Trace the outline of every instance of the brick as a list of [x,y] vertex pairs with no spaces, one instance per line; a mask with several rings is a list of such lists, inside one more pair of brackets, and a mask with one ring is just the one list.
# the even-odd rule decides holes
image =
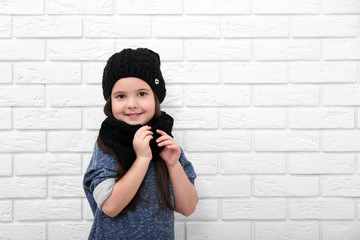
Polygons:
[[325,219],[354,219],[354,200],[300,200],[302,201],[296,200],[291,200],[290,203],[290,219],[320,219],[318,220]]
[[188,222],[187,225],[187,240],[214,240],[218,239],[237,240],[246,240],[251,239],[251,222]]
[[87,106],[91,107],[98,106],[105,106],[105,101],[102,94],[102,88],[98,85],[80,85],[78,86],[51,86],[47,88],[48,94],[48,101],[51,107],[63,107],[68,106],[77,107],[83,107]]
[[125,37],[129,38],[144,37],[151,37],[151,19],[148,17],[112,17],[99,17],[85,18],[83,19],[84,29],[84,36],[88,38],[93,38],[91,37],[100,38],[104,38]]
[[170,15],[177,14],[181,14],[182,12],[182,1],[180,0],[170,0],[164,1],[160,0],[148,1],[145,2],[140,0],[116,0],[115,2],[117,5],[117,9],[118,9],[117,13],[122,14],[152,14],[150,15],[157,14],[155,15],[162,14]]
[[0,152],[42,152],[46,151],[45,140],[45,132],[0,132],[0,139],[6,139],[6,141],[4,141],[0,142]]
[[288,113],[288,127],[295,129],[308,129],[315,128],[313,129],[344,128],[354,128],[354,120],[355,118],[353,109],[328,108],[323,109],[290,109]]
[[291,1],[283,0],[256,0],[254,6],[253,5],[253,10],[255,14],[318,14],[320,11],[320,4],[321,6],[320,0],[295,0]]
[[11,36],[11,18],[9,17],[0,17],[0,37],[3,38],[10,38]]
[[185,105],[188,106],[250,106],[250,91],[251,90],[249,86],[234,86],[224,85],[220,86],[211,85],[203,86],[197,85],[199,86],[189,86],[185,88]]
[[220,23],[219,19],[212,17],[187,17],[181,16],[171,17],[167,16],[165,17],[157,17],[153,19],[153,36],[159,38],[220,38]]
[[328,130],[330,131],[324,131],[323,134],[323,151],[327,152],[331,152],[335,151],[339,152],[358,151],[360,151],[360,134],[358,131],[350,130],[336,130],[332,131]]
[[85,82],[89,84],[100,84],[102,83],[102,79],[104,68],[106,64],[106,62],[102,63],[84,63],[82,67],[82,76],[83,82]]
[[187,108],[185,109],[170,109],[170,108],[165,111],[169,114],[175,119],[174,125],[174,129],[217,129],[219,124],[218,123],[218,111],[215,109]]
[[356,68],[356,63],[346,62],[332,62],[318,63],[292,63],[290,66],[290,74],[291,82],[296,83],[339,83],[356,82],[356,76],[357,72]]
[[276,39],[274,40],[266,39],[268,40],[260,39],[254,41],[254,59],[262,61],[275,60],[293,61],[306,60],[320,60],[320,40],[304,39],[294,39],[280,40]]
[[203,151],[207,152],[228,151],[250,151],[251,147],[251,133],[246,131],[236,130],[227,130],[217,131],[213,130],[205,131],[197,131],[187,131],[186,136],[186,149],[189,151]]
[[259,240],[304,240],[302,239],[311,240],[319,240],[319,236],[320,232],[318,223],[309,221],[310,222],[255,222],[255,231],[256,239]]
[[323,46],[324,52],[324,59],[327,60],[360,60],[360,45],[359,41],[350,39],[334,39],[330,40],[324,40]]
[[28,154],[14,155],[14,173],[18,176],[43,175],[68,175],[81,174],[81,156],[72,154],[50,154]]
[[75,176],[73,177],[52,177],[48,179],[48,182],[49,196],[54,198],[71,197],[85,197],[85,193],[84,195],[82,180],[83,182],[83,176]]
[[299,17],[292,17],[292,35],[295,37],[356,37],[358,30],[358,21],[357,17],[353,16],[321,16],[323,17],[315,16],[303,16]]
[[254,86],[253,94],[254,102],[255,106],[317,106],[319,103],[319,91],[318,86],[312,85],[284,85],[270,86]]
[[92,224],[88,222],[68,222],[64,223],[49,223],[48,227],[49,231],[49,239],[55,240],[72,239],[86,239],[89,235],[91,228]]
[[47,4],[47,13],[50,14],[62,14],[60,15],[73,14],[113,14],[113,0],[81,0],[74,2],[70,0],[48,0],[46,6]]
[[175,130],[171,133],[173,134],[173,138],[177,143],[180,147],[181,146],[184,151],[186,151],[185,140],[184,136],[184,132]]
[[23,224],[15,223],[13,224],[0,224],[0,229],[1,237],[4,239],[29,240],[27,239],[38,240],[46,240],[46,223],[31,223]]
[[197,220],[201,221],[208,220],[217,220],[218,216],[219,209],[218,204],[219,206],[218,200],[214,199],[200,199],[196,207],[196,211],[189,217],[185,217],[180,214],[177,214],[176,219],[177,220]]
[[48,150],[52,152],[64,151],[67,152],[90,152],[93,150],[94,144],[98,135],[98,132],[49,132],[48,135]]
[[178,240],[184,240],[185,238],[185,226],[183,222],[175,222],[174,225],[174,231],[175,239]]
[[[0,222],[8,222],[12,221],[12,202],[10,201],[0,201]],[[2,225],[0,223],[0,233],[2,233],[3,235],[3,230],[1,228]]]
[[260,63],[250,63],[238,64],[224,63],[222,66],[222,79],[224,83],[245,83],[249,84],[266,83],[288,83],[288,75],[287,64],[281,63]]
[[196,179],[197,190],[200,198],[209,197],[249,197],[251,194],[251,181],[250,177],[230,176],[201,176]]
[[185,0],[184,5],[186,14],[242,14],[250,14],[251,10],[251,0],[227,0],[229,1],[223,0],[213,0],[209,1],[203,0]]
[[317,177],[286,177],[282,176],[280,177],[255,177],[254,186],[255,184],[255,196],[273,196],[271,197],[278,196],[284,197],[287,196],[317,196],[319,192],[318,179]]
[[235,39],[219,40],[212,40],[208,39],[206,40],[189,40],[185,42],[185,53],[186,51],[185,59],[189,61],[242,61],[251,59],[251,40],[239,40]]
[[44,12],[44,5],[43,0],[30,0],[32,1],[24,0],[9,0],[5,1],[1,1],[0,4],[0,14],[24,14],[28,15],[33,14],[43,14]]
[[220,83],[220,66],[215,63],[164,63],[161,68],[165,80],[166,78],[166,83],[174,84],[181,83],[189,84],[196,83]]
[[82,201],[82,218],[88,220],[93,220],[94,218],[94,216],[90,207],[88,200],[85,197]]
[[81,65],[74,63],[69,64],[65,63],[57,64],[50,64],[22,63],[18,63],[13,65],[14,77],[14,82],[18,83],[35,84],[76,84],[81,83]]
[[166,96],[163,103],[161,104],[163,108],[164,107],[179,107],[183,105],[183,88],[180,86],[166,86],[167,91],[166,92]]
[[250,154],[228,153],[222,153],[220,163],[220,173],[224,174],[276,174],[285,173],[286,165],[286,154]]
[[137,40],[133,39],[135,40],[119,40],[115,42],[116,46],[116,51],[120,51],[125,48],[137,48],[141,47],[148,48],[156,52],[160,55],[161,61],[161,62],[168,61],[182,61],[183,59],[183,41],[181,40],[176,39],[164,40],[160,39],[155,41],[146,39],[144,40]]
[[290,159],[289,166],[289,172],[292,174],[353,174],[355,165],[354,159],[354,155],[350,154],[329,154],[307,153],[302,153],[298,154],[290,154],[289,159]]
[[0,129],[11,129],[12,127],[12,123],[11,114],[12,116],[11,109],[9,108],[2,108],[4,109],[0,109]]
[[214,175],[218,173],[218,157],[216,154],[210,153],[186,153],[186,156],[189,161],[191,161],[192,164],[196,170],[197,175],[206,174],[212,174]]
[[15,201],[14,212],[15,220],[20,221],[34,221],[63,220],[81,220],[81,204],[80,199],[64,199],[56,200],[50,199],[52,200],[21,200]]
[[23,37],[28,38],[33,37],[37,38],[38,37],[82,37],[82,27],[81,18],[75,17],[50,17],[46,16],[44,17],[16,17],[13,19],[14,31],[14,37]]
[[14,85],[11,85],[7,86],[2,86],[0,89],[0,94],[1,98],[0,101],[0,106],[30,106],[28,107],[37,106],[43,106],[45,105],[44,96],[44,86],[32,86]]
[[245,110],[238,110],[232,109],[226,110],[222,110],[220,115],[221,117],[221,128],[224,129],[249,128],[253,129],[254,128],[286,128],[286,111],[281,109],[250,109],[242,108]]
[[236,200],[223,200],[221,206],[222,219],[230,220],[251,219],[286,219],[286,200],[240,200],[242,201]]
[[63,110],[29,109],[20,109],[18,108],[14,110],[14,115],[13,119],[14,123],[14,127],[17,129],[81,129],[81,110]]
[[97,109],[86,109],[82,112],[84,112],[84,118],[85,122],[84,124],[85,128],[89,130],[92,129],[96,129],[96,130],[100,129],[102,122],[105,120],[106,116],[101,108]]
[[11,83],[12,81],[12,65],[9,63],[0,63],[0,83]]
[[24,40],[13,39],[9,40],[0,40],[0,60],[4,60],[8,61],[13,60],[45,60],[45,41],[41,40]]
[[48,55],[50,60],[71,60],[80,61],[85,60],[83,61],[100,60],[107,60],[114,52],[113,41],[109,40],[49,40],[48,43],[49,54]]
[[[87,153],[83,154],[82,155],[82,159],[81,170],[82,168],[81,172],[82,174],[86,174],[85,173],[89,165],[92,155],[92,153],[90,154],[85,154]],[[94,142],[94,146],[95,148],[95,144]]]
[[357,239],[360,235],[360,226],[358,222],[323,222],[322,225],[322,233],[323,239],[330,240],[347,239],[351,240],[352,239]]
[[[13,169],[12,166],[13,165],[12,156],[7,154],[1,154],[0,157],[1,168],[0,169],[0,176],[11,176],[12,174]],[[1,217],[1,213],[0,215]]]
[[286,131],[266,130],[268,131],[255,132],[254,139],[254,147],[255,151],[318,151],[320,142],[319,133],[314,131]]
[[339,0],[325,0],[323,3],[323,12],[326,14],[356,14],[360,13],[360,1],[358,0],[345,0],[347,1]]
[[250,38],[257,37],[261,38],[264,37],[289,37],[289,25],[288,18],[284,16],[271,16],[267,17],[261,16],[252,16],[250,17],[246,16],[241,17],[226,17],[222,19],[222,26],[223,30],[221,35],[226,38],[236,38],[241,37],[245,38],[252,37]]
[[322,103],[326,106],[344,106],[359,105],[360,103],[360,86],[356,85],[328,85],[322,87]]
[[0,199],[17,198],[44,198],[46,195],[46,178],[0,178]]
[[351,197],[359,197],[360,195],[360,191],[358,187],[360,183],[360,178],[356,177],[324,177],[323,179],[322,188],[323,196],[330,196]]

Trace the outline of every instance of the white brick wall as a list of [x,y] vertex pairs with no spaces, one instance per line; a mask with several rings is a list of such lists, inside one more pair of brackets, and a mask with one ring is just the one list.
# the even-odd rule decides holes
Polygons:
[[103,68],[110,55],[127,47],[148,47],[160,53],[168,92],[162,108],[176,118],[174,135],[195,167],[198,177],[196,184],[200,199],[196,212],[189,219],[176,214],[175,232],[177,240],[206,239],[268,240],[360,240],[360,132],[360,0],[154,0],[150,1],[130,0],[0,0],[0,239],[31,240],[86,239],[91,227],[92,214],[82,189],[82,177],[88,164],[101,122],[104,118],[101,80]]

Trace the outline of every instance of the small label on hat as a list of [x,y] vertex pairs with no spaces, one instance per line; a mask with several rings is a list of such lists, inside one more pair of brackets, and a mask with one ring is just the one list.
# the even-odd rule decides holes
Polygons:
[[156,78],[155,80],[155,84],[158,85],[159,83],[159,79]]

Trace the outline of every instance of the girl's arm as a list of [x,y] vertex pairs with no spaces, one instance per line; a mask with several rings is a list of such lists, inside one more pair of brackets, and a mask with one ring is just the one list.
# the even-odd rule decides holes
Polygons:
[[110,217],[114,217],[118,215],[128,204],[132,200],[139,188],[144,178],[148,168],[150,162],[152,158],[151,150],[149,144],[150,140],[153,138],[152,133],[149,126],[144,126],[139,129],[135,134],[133,142],[134,149],[137,157],[135,161],[131,167],[127,172],[114,186],[112,192],[108,198],[106,199],[101,208],[106,215]]
[[180,148],[177,144],[171,137],[161,130],[157,130],[158,133],[162,135],[157,140],[159,146],[165,146],[164,150],[160,153],[160,157],[164,160],[167,166],[173,190],[175,205],[175,210],[185,216],[190,216],[195,210],[197,204],[198,198],[197,192],[193,184],[189,180],[184,170],[179,161],[180,156],[181,152]]
[[175,210],[185,216],[190,216],[195,210],[197,203],[198,199],[197,192],[193,184],[189,180],[184,170],[179,161],[175,165],[171,166],[168,165],[168,169],[173,189],[174,198],[175,202]]

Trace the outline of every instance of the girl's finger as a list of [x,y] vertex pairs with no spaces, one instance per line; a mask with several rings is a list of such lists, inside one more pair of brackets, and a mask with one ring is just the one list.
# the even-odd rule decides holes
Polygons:
[[158,146],[167,146],[174,145],[174,142],[170,140],[165,140],[167,141],[163,141],[159,143],[158,142]]
[[140,134],[144,131],[148,131],[152,128],[151,127],[146,125],[147,126],[144,126],[140,128],[136,131],[135,136],[137,136],[142,135]]
[[156,130],[156,131],[163,136],[167,135],[167,136],[169,135],[165,132],[159,129]]
[[153,136],[149,135],[147,135],[144,139],[144,141],[149,142],[153,139]]
[[152,137],[153,133],[154,132],[149,131],[145,131],[143,132],[138,136],[143,139],[147,136],[151,135]]
[[157,139],[156,142],[158,142],[158,143],[165,140],[168,140],[173,139],[171,137],[167,135],[168,136],[162,136]]

